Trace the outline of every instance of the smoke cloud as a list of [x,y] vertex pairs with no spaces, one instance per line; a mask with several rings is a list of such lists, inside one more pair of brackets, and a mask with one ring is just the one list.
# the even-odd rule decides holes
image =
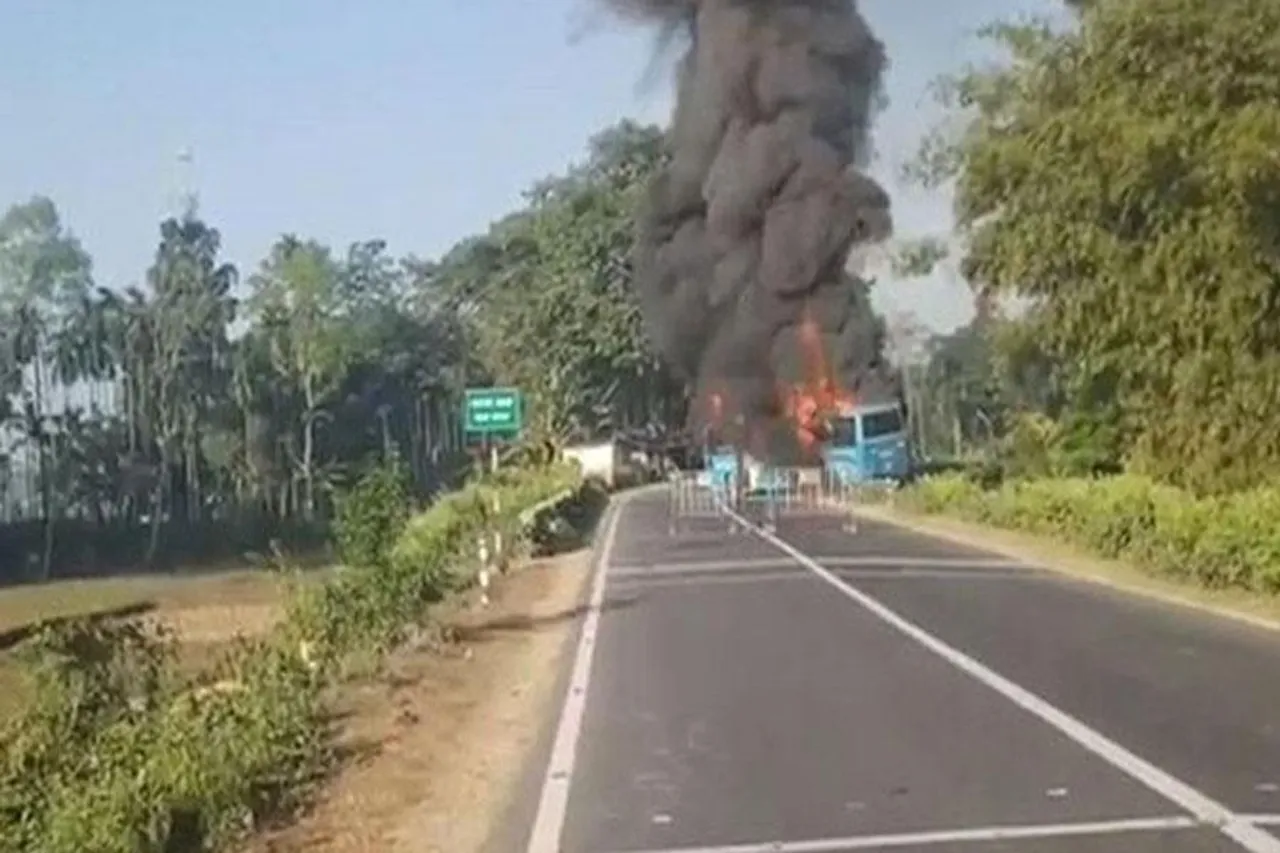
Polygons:
[[779,433],[779,383],[802,381],[805,361],[798,328],[807,316],[819,327],[830,367],[839,382],[862,397],[887,393],[879,327],[869,305],[867,285],[845,271],[851,251],[886,240],[891,234],[890,200],[882,187],[859,171],[869,156],[868,132],[885,65],[885,52],[851,0],[601,0],[623,19],[658,25],[665,39],[681,35],[689,46],[677,68],[676,106],[669,134],[672,161],[653,183],[642,217],[636,260],[640,298],[648,332],[663,356],[695,389],[694,421],[705,417],[707,396],[719,392],[730,415],[742,415],[754,436]]

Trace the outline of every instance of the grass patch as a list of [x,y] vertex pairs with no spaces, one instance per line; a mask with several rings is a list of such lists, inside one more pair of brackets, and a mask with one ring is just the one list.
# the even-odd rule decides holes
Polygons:
[[[76,620],[117,620],[138,618],[162,622],[176,633],[176,663],[182,672],[195,673],[212,664],[238,635],[257,636],[270,629],[280,615],[286,588],[279,576],[263,569],[237,569],[228,571],[73,580],[0,588],[0,721],[14,713],[29,697],[13,650],[42,626]],[[302,574],[303,584],[320,583],[332,573],[332,569],[318,569]]]
[[59,619],[85,617],[138,607],[173,610],[213,603],[278,600],[278,579],[263,570],[237,570],[225,572],[193,575],[133,576],[84,580],[56,581],[44,584],[16,586],[0,589],[0,636],[41,622]]

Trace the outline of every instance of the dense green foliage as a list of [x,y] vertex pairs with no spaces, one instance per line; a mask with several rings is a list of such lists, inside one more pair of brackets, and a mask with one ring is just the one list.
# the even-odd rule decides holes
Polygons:
[[467,320],[467,332],[481,366],[500,383],[524,388],[532,403],[532,430],[537,437],[589,439],[607,429],[678,423],[682,417],[683,390],[674,383],[647,346],[631,284],[635,213],[648,180],[666,155],[660,130],[626,122],[593,138],[588,159],[565,176],[541,182],[528,195],[528,207],[496,223],[486,235],[465,242],[444,258],[437,271],[445,292]]
[[[353,564],[323,584],[301,586],[291,598],[286,619],[265,639],[237,644],[212,671],[191,679],[174,668],[171,640],[133,625],[104,625],[81,621],[46,630],[23,649],[35,699],[0,732],[0,848],[15,853],[81,853],[87,851],[138,853],[220,848],[295,800],[317,779],[328,758],[322,691],[341,676],[344,662],[354,654],[385,649],[426,618],[430,605],[470,582],[476,537],[482,530],[503,529],[508,549],[524,548],[533,510],[549,501],[559,502],[580,488],[574,468],[525,469],[451,495],[395,531],[394,558],[369,565]],[[370,500],[368,509],[349,508],[350,518],[376,518],[384,511],[384,491],[366,485],[347,501]]]
[[1107,478],[1052,478],[1010,481],[994,489],[986,489],[969,477],[953,474],[928,479],[898,496],[900,504],[912,510],[955,515],[966,520],[1058,538],[1107,558],[1121,558],[1154,574],[1216,588],[1231,587],[1269,594],[1280,593],[1280,530],[1274,522],[1280,515],[1280,488],[1264,487],[1222,496],[1196,497],[1176,488],[1136,475]]
[[[89,257],[46,198],[13,207],[0,224],[0,582],[209,560],[276,545],[302,547],[332,539],[343,566],[321,580],[290,574],[283,620],[265,638],[235,643],[214,668],[193,673],[179,661],[175,639],[134,623],[76,619],[43,627],[21,647],[32,698],[0,732],[0,849],[46,853],[219,849],[308,792],[330,760],[326,700],[354,663],[374,660],[424,627],[432,605],[474,583],[482,541],[499,567],[532,550],[582,543],[606,499],[599,487],[580,485],[578,469],[549,463],[562,441],[680,419],[684,395],[647,352],[630,284],[633,211],[646,178],[664,156],[659,132],[626,122],[594,139],[585,162],[534,187],[523,208],[434,262],[392,257],[379,239],[355,243],[344,254],[303,236],[283,235],[249,276],[222,258],[219,233],[192,209],[161,224],[159,245],[142,287],[122,290],[94,282]],[[528,396],[531,429],[497,472],[481,473],[461,431],[461,391],[490,383],[517,385]]]
[[1018,329],[1014,362],[1044,366],[1040,411],[1055,419],[1066,410],[1079,422],[1067,431],[1094,437],[1133,469],[1202,492],[1222,492],[1271,480],[1280,468],[1280,291],[1275,244],[1280,167],[1272,154],[1280,144],[1280,5],[1252,0],[1208,4],[1191,0],[1099,0],[1082,6],[1067,25],[997,23],[986,33],[1008,55],[1008,62],[959,73],[941,88],[957,119],[928,141],[915,169],[928,183],[954,182],[963,276]]
[[223,559],[279,542],[300,547],[324,542],[338,492],[359,478],[368,460],[400,458],[415,494],[424,498],[459,483],[472,461],[460,429],[461,390],[469,385],[518,385],[529,397],[530,439],[552,445],[632,426],[679,421],[684,395],[647,351],[630,285],[633,213],[645,180],[665,154],[658,130],[625,122],[597,136],[583,162],[534,186],[522,208],[434,261],[392,257],[381,240],[357,241],[344,254],[311,239],[285,234],[251,273],[244,276],[222,256],[220,234],[193,209],[166,221],[143,287],[125,289],[93,279],[89,256],[46,198],[15,206],[0,219],[0,582]]
[[367,471],[350,491],[339,495],[336,501],[336,516],[334,526],[338,557],[343,565],[381,567],[386,565],[394,542],[411,512],[411,498],[404,471],[398,460],[394,457]]
[[926,358],[911,370],[920,398],[915,415],[918,441],[926,456],[975,460],[997,468],[1003,477],[1060,476],[1119,473],[1125,449],[1120,417],[1116,407],[1085,399],[1062,384],[1063,373],[1035,344],[1028,327],[1018,322],[981,318],[948,334],[934,336],[929,342]]
[[[1280,464],[1280,267],[1276,252],[1280,133],[1280,5],[1244,0],[1207,4],[1186,0],[1093,0],[1068,3],[1070,14],[1056,22],[995,22],[983,32],[1004,59],[945,78],[938,87],[949,118],[924,144],[908,171],[927,186],[954,186],[958,227],[950,248],[977,299],[974,321],[928,341],[908,374],[915,392],[914,426],[925,456],[963,462],[967,473],[930,477],[896,496],[901,507],[1055,537],[1105,557],[1122,558],[1160,576],[1269,594],[1280,592],[1280,543],[1274,530],[1280,502],[1275,486]],[[906,274],[925,274],[945,258],[941,252],[917,250],[902,261]]]

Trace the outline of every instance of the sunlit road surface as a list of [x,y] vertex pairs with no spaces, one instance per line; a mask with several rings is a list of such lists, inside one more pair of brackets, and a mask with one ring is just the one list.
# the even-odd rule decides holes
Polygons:
[[585,617],[526,849],[530,852],[825,853],[878,849],[932,853],[1099,851],[1280,851],[1280,635],[1032,570],[991,555],[866,521],[852,534],[835,517],[784,517],[776,534],[727,533],[725,520],[691,519],[676,537],[668,532],[665,494],[652,489],[623,501],[601,533],[593,608]]

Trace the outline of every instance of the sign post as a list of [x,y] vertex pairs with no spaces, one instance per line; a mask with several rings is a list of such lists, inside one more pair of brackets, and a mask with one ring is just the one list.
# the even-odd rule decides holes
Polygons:
[[510,388],[469,388],[464,393],[464,431],[471,436],[481,436],[487,443],[493,438],[511,439],[516,437],[522,432],[524,425],[524,402],[520,391]]
[[[488,468],[496,473],[498,466],[498,446],[494,439],[509,440],[519,436],[524,426],[524,398],[516,388],[468,388],[464,393],[464,432],[469,438],[478,437],[482,440]],[[495,529],[492,555],[482,537],[478,548],[482,565],[479,578],[482,606],[488,605],[489,564],[502,561],[502,533]],[[495,516],[502,510],[495,496]]]

